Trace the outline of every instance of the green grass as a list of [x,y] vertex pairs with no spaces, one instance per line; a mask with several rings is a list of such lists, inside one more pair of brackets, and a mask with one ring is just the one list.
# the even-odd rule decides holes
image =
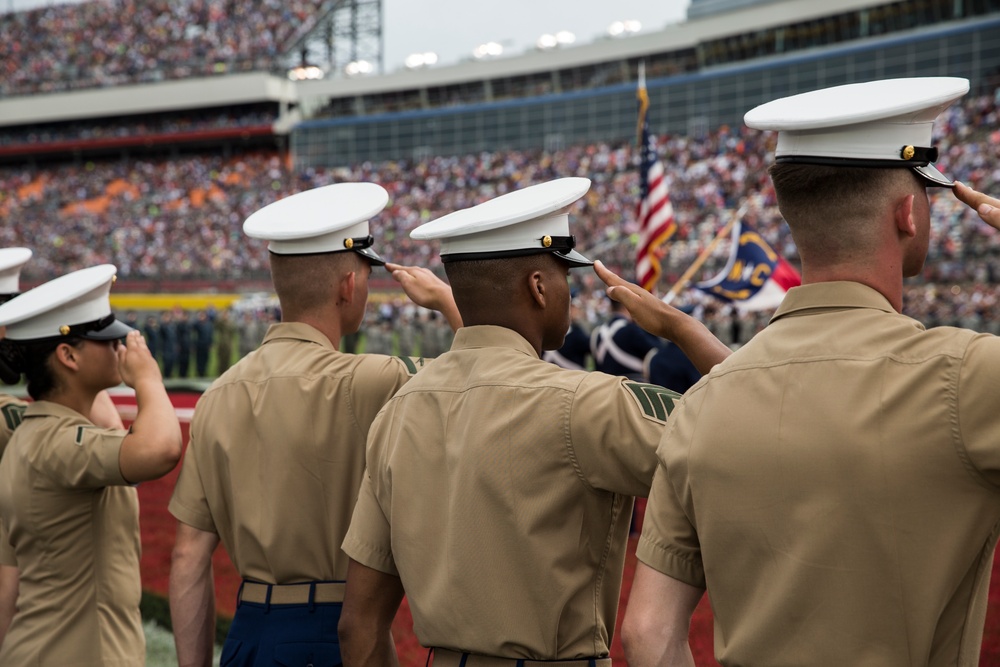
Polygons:
[[[146,638],[146,667],[177,667],[177,658],[172,633],[155,622],[150,620],[145,622],[143,627]],[[216,645],[213,663],[217,665],[221,651],[221,647]]]

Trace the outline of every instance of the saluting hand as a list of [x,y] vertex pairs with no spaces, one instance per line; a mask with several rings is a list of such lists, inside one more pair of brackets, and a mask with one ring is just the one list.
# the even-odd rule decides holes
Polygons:
[[439,278],[429,269],[415,266],[407,266],[391,263],[386,263],[385,267],[391,274],[394,280],[398,282],[411,300],[418,305],[437,310],[440,305],[443,293],[451,294],[451,287]]
[[124,383],[130,387],[135,388],[137,383],[147,380],[155,381],[162,384],[162,376],[158,365],[151,353],[141,332],[135,330],[128,333],[123,344],[119,345],[117,351],[119,363],[119,371]]
[[594,265],[594,269],[600,279],[608,286],[607,293],[609,297],[625,306],[635,323],[648,332],[660,337],[675,340],[677,325],[679,321],[689,317],[677,309],[667,304],[651,293],[639,286],[625,280],[612,272],[598,260]]
[[396,281],[400,284],[409,299],[418,305],[441,312],[447,319],[453,330],[457,330],[461,325],[461,317],[458,313],[450,285],[426,268],[414,266],[407,266],[386,262],[385,267]]
[[981,193],[961,183],[956,181],[954,191],[957,198],[961,201],[977,211],[982,220],[996,229],[1000,229],[1000,200]]

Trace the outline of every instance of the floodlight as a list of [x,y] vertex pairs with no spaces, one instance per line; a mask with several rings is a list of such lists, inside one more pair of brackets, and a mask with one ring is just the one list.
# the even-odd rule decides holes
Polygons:
[[491,41],[476,47],[473,51],[473,56],[478,59],[482,59],[501,55],[503,51],[503,47],[499,42]]
[[556,33],[555,38],[558,44],[558,45],[562,46],[571,44],[575,42],[576,38],[575,34],[569,31],[563,30]]
[[346,65],[344,71],[349,76],[357,76],[371,73],[374,69],[372,64],[364,59],[350,62]]
[[437,54],[433,52],[425,52],[423,53],[418,53],[410,54],[404,61],[405,66],[410,69],[415,69],[436,64],[438,60]]
[[536,42],[537,49],[546,50],[554,48],[558,45],[556,37],[557,36],[547,33],[540,36]]
[[310,80],[318,80],[324,78],[324,73],[322,69],[314,65],[301,65],[296,67],[289,69],[287,75],[289,79],[293,81]]
[[623,21],[615,21],[607,29],[609,35],[613,37],[625,36],[639,32],[641,29],[641,23],[636,20],[627,20]]

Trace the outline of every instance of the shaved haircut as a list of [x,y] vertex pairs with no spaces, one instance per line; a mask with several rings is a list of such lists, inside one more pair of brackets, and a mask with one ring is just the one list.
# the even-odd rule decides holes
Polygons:
[[476,310],[496,304],[501,305],[509,304],[518,290],[523,289],[523,277],[535,270],[544,270],[548,262],[555,261],[549,252],[531,255],[517,257],[449,262],[444,265],[458,307],[463,312]]
[[291,317],[299,313],[310,312],[327,305],[335,296],[337,287],[343,276],[352,271],[361,270],[363,260],[356,252],[336,252],[330,253],[291,255],[270,254],[272,281],[283,311]]
[[801,253],[816,261],[835,262],[844,261],[868,251],[877,241],[878,228],[875,221],[885,214],[886,209],[897,197],[917,193],[922,187],[913,170],[901,168],[875,168],[776,163],[769,170],[777,197],[779,210],[791,229],[793,238]]

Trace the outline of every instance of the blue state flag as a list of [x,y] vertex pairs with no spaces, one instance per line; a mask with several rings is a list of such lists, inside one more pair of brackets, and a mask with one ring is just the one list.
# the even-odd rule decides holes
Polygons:
[[801,278],[794,268],[781,258],[755,230],[740,221],[733,226],[730,257],[724,269],[711,279],[697,283],[695,287],[724,301],[731,302],[745,310],[762,310],[776,307],[788,289],[801,284]]

